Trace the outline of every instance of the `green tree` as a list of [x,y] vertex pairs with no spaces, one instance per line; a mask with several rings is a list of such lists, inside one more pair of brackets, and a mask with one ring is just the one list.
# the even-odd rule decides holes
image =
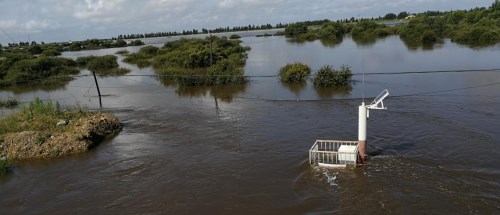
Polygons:
[[401,12],[397,15],[397,19],[403,19],[409,16],[409,13],[405,11],[402,12]]
[[386,20],[392,20],[397,18],[397,15],[393,13],[389,13],[385,15],[384,18]]
[[129,46],[140,46],[145,44],[140,40],[136,39],[138,40],[134,40],[129,43]]
[[116,39],[115,46],[118,47],[126,47],[127,45],[126,41],[122,39],[118,39],[117,41]]
[[41,45],[33,45],[29,47],[28,50],[32,55],[36,55],[41,54],[43,50],[40,46]]
[[285,35],[288,36],[295,36],[306,33],[308,30],[308,28],[306,24],[301,22],[297,22],[299,23],[295,23],[288,25],[285,29]]

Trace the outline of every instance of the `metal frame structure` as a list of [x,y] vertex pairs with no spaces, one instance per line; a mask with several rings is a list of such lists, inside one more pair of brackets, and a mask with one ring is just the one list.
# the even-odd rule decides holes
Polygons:
[[[328,140],[317,140],[310,149],[309,152],[309,163],[314,166],[335,167],[346,167],[346,165],[356,165],[358,157],[358,141],[350,141]],[[356,146],[355,152],[339,152],[339,148],[343,145],[352,146]],[[355,157],[354,161],[350,161],[345,159],[341,159],[342,157],[346,158],[351,156]]]

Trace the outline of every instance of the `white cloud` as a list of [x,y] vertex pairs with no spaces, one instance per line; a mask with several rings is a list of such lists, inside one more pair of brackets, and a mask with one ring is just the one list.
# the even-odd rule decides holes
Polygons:
[[[273,24],[322,19],[338,19],[342,18],[382,16],[389,12],[397,13],[401,11],[417,12],[428,10],[453,10],[487,6],[491,5],[491,1],[449,0],[311,0],[307,1],[299,0],[139,0],[32,0],[28,1],[18,0],[0,0],[0,26],[14,37],[24,38],[25,34],[20,32],[40,32],[32,35],[39,40],[51,41],[61,38],[68,40],[85,39],[81,37],[104,38],[124,34],[143,32],[172,31],[181,31],[187,29],[197,29],[254,24],[256,25],[269,23]],[[0,43],[8,42],[0,32]]]
[[85,3],[79,2],[74,8],[74,17],[78,19],[87,20],[94,22],[111,22],[120,17],[124,15],[122,10],[123,6],[124,0],[85,0]]
[[22,22],[21,21],[13,20],[6,20],[4,21],[0,20],[0,26],[5,30],[13,32],[31,32],[33,33],[51,29],[56,29],[61,26],[60,25],[49,20],[30,20]]

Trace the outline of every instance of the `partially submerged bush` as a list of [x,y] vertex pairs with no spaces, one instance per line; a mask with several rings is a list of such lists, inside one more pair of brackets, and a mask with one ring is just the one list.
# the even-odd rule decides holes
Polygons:
[[240,45],[241,41],[237,40],[230,40],[224,37],[211,36],[204,39],[182,39],[166,43],[164,46],[157,51],[157,55],[152,58],[154,69],[159,74],[162,79],[175,79],[180,85],[197,86],[221,85],[232,84],[239,84],[244,82],[243,72],[243,68],[246,58],[245,52],[250,49]]
[[[10,160],[5,157],[0,157],[0,175],[4,175],[10,172],[10,171],[12,164]],[[2,144],[1,142],[0,144]]]
[[186,70],[183,74],[176,77],[177,81],[182,85],[193,86],[199,86],[222,85],[230,85],[241,84],[245,82],[245,77],[243,76],[243,72],[242,68],[238,68],[235,64],[227,60],[223,60],[214,65],[210,67],[206,71],[202,70]]
[[88,62],[86,66],[89,70],[99,72],[97,71],[102,71],[111,69],[118,68],[117,57],[114,55],[104,55],[106,56],[102,56],[96,57]]
[[136,40],[134,40],[129,43],[128,46],[140,46],[145,44],[140,40],[138,39]]
[[20,103],[19,102],[17,99],[11,98],[9,98],[5,100],[1,99],[0,100],[0,107],[11,108],[16,106]]
[[229,39],[240,39],[241,37],[241,36],[234,34],[230,36]]
[[349,85],[351,81],[352,73],[350,67],[346,65],[342,65],[339,70],[335,70],[334,68],[329,65],[326,65],[322,67],[317,71],[316,76],[313,80],[313,82],[314,86],[325,87],[330,87],[347,86]]
[[48,79],[48,78],[57,76],[59,78],[69,77],[69,75],[79,73],[76,62],[67,58],[59,58],[40,56],[41,57],[12,59],[8,57],[7,59],[2,61],[1,69],[7,69],[0,72],[0,86],[10,86],[22,84],[29,84],[30,81],[34,81],[41,82]]
[[76,62],[82,67],[86,68],[91,71],[92,71],[101,76],[107,76],[111,75],[113,76],[122,75],[130,72],[130,70],[125,68],[119,68],[119,66],[117,62],[117,57],[114,55],[107,55],[103,56],[89,56],[81,57],[77,58]]
[[136,64],[139,68],[149,67],[152,63],[151,64],[152,59],[158,55],[159,48],[154,46],[145,46],[140,49],[137,53],[132,53],[127,55],[127,57],[122,61],[124,62],[132,64]]
[[47,49],[43,50],[41,54],[42,56],[51,57],[56,56],[60,56],[61,54],[60,52],[54,49]]
[[129,51],[125,50],[120,50],[115,53],[116,54],[124,55],[129,53]]
[[311,71],[310,67],[305,64],[301,63],[296,63],[292,64],[288,64],[279,70],[279,74],[281,81],[288,83],[300,82],[305,81],[307,76],[310,75]]
[[131,70],[126,68],[111,68],[113,69],[102,70],[97,73],[100,76],[118,76],[127,74],[131,72]]

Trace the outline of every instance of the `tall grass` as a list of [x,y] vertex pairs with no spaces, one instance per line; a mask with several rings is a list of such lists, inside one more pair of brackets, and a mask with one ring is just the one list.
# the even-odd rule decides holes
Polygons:
[[80,107],[70,108],[62,108],[58,102],[53,102],[49,100],[44,102],[37,97],[35,100],[30,102],[28,106],[22,107],[20,112],[4,119],[0,120],[0,135],[13,132],[30,131],[42,131],[51,132],[61,130],[56,125],[59,120],[70,120],[77,119],[88,114],[88,111]]

